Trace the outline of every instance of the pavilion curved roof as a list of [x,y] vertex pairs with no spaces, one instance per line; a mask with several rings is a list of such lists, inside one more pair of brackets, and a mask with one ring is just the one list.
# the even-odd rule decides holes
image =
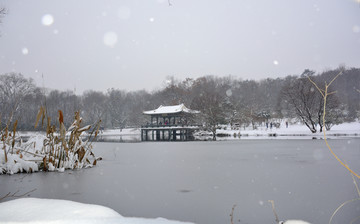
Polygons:
[[158,108],[154,110],[144,111],[143,114],[149,115],[166,114],[172,114],[181,113],[181,112],[193,114],[200,113],[199,111],[189,109],[183,104],[179,104],[181,105],[169,106],[164,106],[162,105]]

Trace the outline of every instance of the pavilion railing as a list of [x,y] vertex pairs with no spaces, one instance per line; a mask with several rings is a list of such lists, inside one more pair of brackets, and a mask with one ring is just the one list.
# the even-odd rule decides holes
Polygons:
[[194,124],[145,124],[147,125],[142,125],[141,128],[158,128],[165,127],[163,128],[169,127],[173,127],[171,128],[176,127],[199,127],[202,125]]

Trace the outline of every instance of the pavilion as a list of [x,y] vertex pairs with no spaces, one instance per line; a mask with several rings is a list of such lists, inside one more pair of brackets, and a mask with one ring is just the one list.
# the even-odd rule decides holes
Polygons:
[[144,111],[143,114],[150,116],[150,123],[147,124],[141,127],[141,141],[186,141],[193,140],[193,132],[198,129],[199,129],[198,125],[193,124],[193,120],[195,115],[201,113],[198,111],[189,109],[183,104],[172,106],[161,106],[156,109],[148,111]]

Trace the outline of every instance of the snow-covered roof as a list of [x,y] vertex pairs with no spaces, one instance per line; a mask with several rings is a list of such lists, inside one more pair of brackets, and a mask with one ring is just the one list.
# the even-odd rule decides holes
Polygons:
[[199,113],[199,111],[189,109],[183,104],[179,104],[181,105],[169,106],[164,106],[162,105],[158,108],[154,110],[146,111],[143,112],[143,114],[151,115],[162,114],[172,114],[184,112],[185,113],[193,113],[191,114]]

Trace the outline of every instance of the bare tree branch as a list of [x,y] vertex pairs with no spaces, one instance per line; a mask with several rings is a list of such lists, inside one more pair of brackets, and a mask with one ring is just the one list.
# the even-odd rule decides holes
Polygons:
[[276,223],[280,223],[278,216],[275,209],[275,205],[273,200],[268,200],[269,203],[271,203],[273,212],[274,214]]
[[19,190],[13,193],[9,192],[5,195],[1,197],[0,196],[0,201],[6,198],[15,197],[13,198],[18,198],[23,197],[35,191],[36,190],[37,190],[36,188],[23,194],[18,195],[19,191]]
[[7,13],[7,12],[6,8],[0,8],[0,22],[1,24],[1,20]]
[[[323,100],[323,113],[322,120],[323,124],[325,124],[326,108],[327,97],[334,92],[328,93],[328,89],[333,82],[342,74],[342,71],[340,71],[331,81],[328,85],[325,81],[325,90],[324,95],[320,90],[320,89],[316,83],[312,81],[310,77],[308,75],[308,78],[313,85],[317,88],[322,95],[324,99]],[[355,172],[336,155],[328,143],[325,128],[324,131],[324,140],[327,146],[331,153],[341,165],[347,169],[350,173],[354,175],[358,178],[360,179],[360,175]]]
[[231,219],[231,224],[234,224],[233,220],[234,216],[234,212],[236,205],[237,204],[233,205],[232,210],[230,215]]

